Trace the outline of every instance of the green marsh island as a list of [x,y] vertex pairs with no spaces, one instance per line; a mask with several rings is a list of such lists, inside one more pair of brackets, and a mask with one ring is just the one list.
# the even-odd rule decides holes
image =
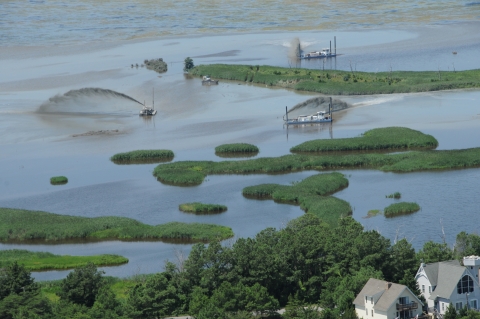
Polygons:
[[153,226],[142,223],[133,219],[122,217],[98,217],[92,218],[54,214],[46,212],[4,208],[0,208],[0,242],[26,242],[30,241],[41,242],[83,241],[124,240],[139,240],[150,241],[154,240],[169,241],[176,241],[188,243],[199,242],[208,242],[214,240],[221,240],[233,237],[233,230],[229,227],[210,224],[172,222]]
[[259,152],[259,148],[254,145],[246,143],[235,143],[231,144],[224,144],[220,145],[215,148],[215,155],[222,157],[249,157],[257,155]]
[[435,91],[470,88],[480,88],[480,70],[454,71],[403,71],[381,72],[366,72],[293,68],[273,67],[275,66],[211,64],[195,66],[189,73],[196,76],[209,75],[214,78],[282,87],[303,91],[314,92],[331,95],[360,95],[406,93]]
[[169,150],[137,150],[129,152],[119,153],[112,156],[110,160],[116,164],[134,164],[151,163],[168,162],[174,159],[174,155],[173,151]]
[[[307,170],[333,170],[357,168],[376,169],[387,172],[410,172],[426,170],[437,170],[467,168],[480,166],[480,148],[476,148],[452,150],[432,150],[428,149],[436,146],[438,142],[429,135],[408,129],[388,128],[376,130],[370,140],[370,149],[383,150],[388,149],[393,145],[399,146],[404,145],[425,145],[426,150],[418,150],[392,154],[362,153],[355,152],[339,154],[293,154],[276,157],[270,157],[231,161],[183,161],[158,165],[153,172],[158,181],[169,185],[186,186],[200,185],[208,174],[263,174],[286,173]],[[360,150],[364,144],[364,137],[345,139],[349,149]],[[397,132],[398,134],[389,133],[391,142],[381,137],[386,135],[377,132]],[[376,143],[381,144],[377,149]],[[298,149],[297,145],[292,149]],[[423,142],[419,143],[420,138]],[[402,141],[397,143],[393,141]]]
[[0,250],[0,268],[6,267],[7,265],[16,261],[30,271],[55,270],[62,270],[85,266],[89,263],[92,263],[97,266],[113,266],[128,263],[129,260],[123,256],[107,254],[90,256],[55,255],[48,252],[35,252],[24,250],[14,249],[12,250]]
[[198,214],[196,215],[209,214],[216,214],[221,213],[227,211],[228,207],[224,205],[214,204],[206,204],[198,202],[194,202],[192,203],[188,203],[180,204],[179,206],[179,210],[184,212]]
[[416,212],[420,210],[420,206],[416,203],[410,202],[401,202],[399,203],[394,203],[390,205],[384,209],[384,213],[385,217],[392,217],[409,214]]
[[63,185],[68,183],[68,178],[64,176],[55,176],[50,178],[50,183],[53,185]]

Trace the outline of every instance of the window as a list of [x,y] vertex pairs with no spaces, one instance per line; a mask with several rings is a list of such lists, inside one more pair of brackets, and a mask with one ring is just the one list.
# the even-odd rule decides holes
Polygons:
[[462,302],[457,302],[455,308],[456,306],[456,310],[458,311],[462,309],[463,307],[463,306]]
[[368,309],[366,309],[366,316],[368,316]]
[[374,312],[372,308],[371,313],[372,318],[374,316]]
[[368,297],[366,295],[365,297],[365,302],[369,301],[368,300]]
[[373,297],[371,297],[371,302],[373,305]]
[[409,298],[407,297],[401,297],[397,300],[399,300],[399,304],[408,304],[409,302]]
[[429,293],[433,292],[432,291],[432,287],[430,285],[429,287]]
[[473,309],[477,309],[477,300],[471,300],[470,303],[470,308]]
[[459,281],[457,285],[457,293],[459,294],[463,294],[471,292],[473,292],[474,288],[473,285],[473,281],[471,277],[467,275],[464,275]]
[[422,293],[425,293],[425,285],[422,285]]
[[446,310],[445,309],[445,303],[441,303],[442,307],[442,311]]

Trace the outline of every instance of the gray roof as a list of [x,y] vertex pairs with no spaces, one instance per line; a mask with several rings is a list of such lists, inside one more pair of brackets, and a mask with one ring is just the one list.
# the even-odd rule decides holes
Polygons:
[[[391,283],[391,287],[387,289],[387,283],[386,281],[370,278],[361,291],[355,299],[353,303],[356,305],[365,305],[365,296],[372,296],[377,294],[383,292],[378,300],[375,304],[374,309],[382,311],[386,311],[390,308],[392,304],[396,302],[400,296],[407,288],[406,286],[394,283]],[[418,299],[417,297],[417,301],[422,304]]]
[[438,284],[439,270],[439,265],[441,264],[448,265],[454,267],[461,267],[463,268],[458,260],[449,260],[451,261],[447,261],[432,263],[426,264],[423,268],[432,286],[437,286]]
[[[453,260],[449,261],[434,263],[436,264],[432,269],[436,268],[437,277],[434,279],[430,278],[429,274],[427,273],[429,279],[431,284],[436,287],[429,298],[434,301],[437,296],[444,298],[449,299],[457,285],[458,282],[461,278],[465,272],[465,267],[460,265],[459,261]],[[426,266],[433,265],[435,264],[427,264]]]

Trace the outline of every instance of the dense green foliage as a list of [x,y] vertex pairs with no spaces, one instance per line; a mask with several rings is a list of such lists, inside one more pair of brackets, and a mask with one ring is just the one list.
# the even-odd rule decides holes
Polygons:
[[68,178],[64,176],[55,176],[50,178],[50,183],[53,185],[60,185],[67,184],[68,182]]
[[332,95],[359,95],[421,92],[480,87],[480,70],[456,71],[417,71],[367,72],[289,68],[266,66],[234,65],[220,64],[211,64],[209,65],[199,65],[192,69],[190,73],[198,76],[209,75],[215,78],[283,87],[304,91],[315,92]]
[[25,250],[13,249],[11,250],[0,250],[0,268],[5,267],[15,261],[22,265],[27,269],[31,271],[39,270],[70,269],[85,265],[88,263],[92,263],[98,266],[107,266],[118,265],[128,263],[128,259],[124,257],[117,255],[103,254],[105,255],[83,256],[57,255],[47,252],[34,252]]
[[[452,259],[455,253],[446,244],[429,242],[417,253],[406,239],[398,240],[393,244],[376,231],[365,231],[361,225],[350,217],[342,218],[335,228],[324,223],[318,218],[310,214],[306,214],[301,217],[291,221],[281,231],[269,228],[262,231],[253,238],[240,238],[225,246],[215,241],[208,245],[198,244],[193,246],[188,259],[177,264],[166,263],[165,272],[122,279],[105,277],[92,265],[78,268],[66,278],[60,281],[41,283],[41,291],[24,267],[14,263],[0,271],[0,317],[10,319],[24,318],[49,319],[143,319],[160,318],[187,314],[196,318],[241,319],[253,319],[253,312],[273,317],[273,311],[282,307],[286,308],[284,319],[327,318],[355,319],[352,302],[369,278],[376,278],[407,285],[415,294],[419,293],[414,280],[420,261],[433,262]],[[461,256],[462,252],[480,255],[480,235],[461,233],[457,237],[456,251]],[[455,318],[479,319],[478,313],[462,310]],[[325,309],[318,313],[317,306]]]
[[137,150],[129,152],[122,153],[118,153],[114,155],[110,158],[113,162],[117,164],[152,163],[167,162],[173,160],[175,154],[170,150]]
[[337,225],[339,218],[350,215],[352,212],[350,205],[345,201],[327,195],[332,194],[348,186],[348,181],[341,173],[333,172],[335,173],[321,174],[311,176],[291,186],[272,184],[263,184],[244,188],[242,192],[245,197],[252,198],[270,198],[278,202],[300,205],[305,211],[315,215],[331,225]]
[[166,62],[164,62],[162,58],[158,58],[158,59],[145,60],[144,63],[147,69],[152,70],[156,72],[161,73],[167,72],[168,68],[168,66]]
[[188,212],[198,214],[210,214],[219,213],[227,211],[227,206],[216,204],[205,204],[197,202],[192,202],[194,203],[188,203],[180,204],[178,209],[184,212]]
[[208,224],[171,222],[154,226],[147,225],[133,219],[121,217],[102,217],[90,218],[55,214],[44,212],[4,208],[0,208],[0,240],[6,242],[33,240],[38,241],[81,240],[109,240],[113,239],[128,240],[178,240],[186,242],[195,242],[229,238],[234,235],[230,227]]
[[192,58],[188,57],[186,58],[185,58],[184,62],[184,66],[183,71],[188,73],[190,70],[194,68],[194,63]]
[[246,143],[235,143],[231,144],[224,144],[220,145],[215,148],[215,152],[216,154],[229,153],[258,153],[259,151],[258,147],[254,145]]
[[172,185],[200,185],[208,174],[244,174],[255,173],[259,174],[284,173],[305,170],[330,170],[360,168],[378,169],[383,171],[406,172],[425,170],[454,169],[480,166],[480,147],[460,150],[441,150],[415,151],[393,154],[359,154],[311,156],[292,154],[279,157],[259,158],[245,160],[216,162],[210,161],[184,161],[158,165],[153,173],[160,182]]
[[394,192],[394,193],[387,195],[386,194],[386,198],[390,198],[399,199],[401,198],[401,193],[399,192]]
[[416,203],[410,202],[400,202],[398,203],[394,203],[390,205],[384,209],[384,215],[387,217],[391,217],[413,213],[419,210],[420,210],[420,206]]
[[350,138],[328,139],[322,139],[307,141],[290,149],[291,152],[317,152],[336,151],[381,150],[391,149],[434,148],[438,146],[438,142],[434,137],[412,129],[401,127],[388,127],[384,128],[378,128],[367,131],[360,137]]

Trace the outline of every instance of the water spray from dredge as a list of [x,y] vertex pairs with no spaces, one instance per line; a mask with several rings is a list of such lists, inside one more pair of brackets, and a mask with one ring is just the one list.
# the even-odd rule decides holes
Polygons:
[[137,103],[143,106],[143,104],[135,99],[125,94],[108,89],[96,88],[84,88],[76,90],[71,90],[62,95],[56,95],[52,97],[47,101],[41,104],[37,111],[39,113],[106,113],[117,112],[121,106],[128,109],[129,106],[132,102]]

